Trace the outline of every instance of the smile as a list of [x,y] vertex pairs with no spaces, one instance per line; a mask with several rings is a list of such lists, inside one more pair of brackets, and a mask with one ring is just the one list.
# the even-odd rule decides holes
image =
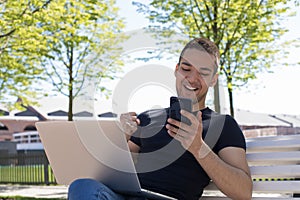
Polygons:
[[184,85],[185,88],[189,90],[194,91],[198,89],[199,88],[195,88],[188,85]]

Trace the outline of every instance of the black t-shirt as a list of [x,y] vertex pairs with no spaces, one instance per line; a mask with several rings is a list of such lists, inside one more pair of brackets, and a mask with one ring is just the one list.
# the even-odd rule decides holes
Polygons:
[[[131,141],[138,145],[140,149],[138,160],[136,167],[139,179],[143,188],[147,189],[180,199],[190,200],[197,199],[202,196],[203,188],[209,183],[210,179],[204,170],[191,153],[185,150],[180,143],[169,135],[165,126],[167,122],[169,108],[161,109],[152,110],[141,113],[138,117],[141,121],[141,125],[131,138]],[[246,149],[245,140],[242,132],[235,120],[231,116],[218,114],[208,108],[202,109],[203,136],[204,140],[212,149],[217,154],[223,148],[231,146]]]

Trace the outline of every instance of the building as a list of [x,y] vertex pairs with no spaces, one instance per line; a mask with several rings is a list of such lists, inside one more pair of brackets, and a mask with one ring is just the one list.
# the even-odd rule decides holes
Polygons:
[[[10,113],[4,110],[5,114],[6,115],[0,115],[0,141],[11,141],[12,139],[12,134],[20,132],[28,131],[32,131],[36,130],[35,126],[35,122],[36,122],[42,119],[44,120],[44,118],[41,118],[39,112],[37,115],[34,108],[30,106],[29,108],[24,111],[17,111]],[[2,112],[3,114],[3,109]]]
[[244,133],[247,138],[253,137],[266,136],[279,135],[300,134],[300,115],[296,116],[297,115],[287,115],[281,114],[277,115],[273,115],[262,113],[256,113],[248,111],[237,109],[235,112],[235,118],[238,123],[242,129]]
[[37,131],[27,131],[25,132],[15,133],[14,132],[12,141],[16,143],[16,149],[18,152],[37,151],[43,151],[43,149],[44,149],[40,139],[39,135]]
[[[67,102],[59,100],[48,100],[36,109],[28,105],[24,111],[15,111],[9,112],[4,109],[0,109],[0,126],[0,141],[13,141],[13,134],[31,131],[36,131],[35,124],[37,121],[46,120],[67,120],[67,111],[66,113]],[[262,113],[256,113],[244,110],[236,109],[235,112],[235,118],[242,129],[246,137],[253,137],[269,135],[288,134],[296,134],[300,133],[300,115],[287,115],[283,114],[277,115],[273,115]],[[74,117],[93,117],[97,118],[106,117],[117,117],[117,114],[112,112],[96,113],[92,113],[88,111],[82,110],[74,113]],[[99,108],[95,108],[95,110],[100,110]]]

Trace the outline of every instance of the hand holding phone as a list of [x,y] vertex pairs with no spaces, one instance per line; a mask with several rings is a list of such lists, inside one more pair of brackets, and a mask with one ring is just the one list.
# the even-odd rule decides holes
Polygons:
[[180,110],[185,110],[189,112],[192,112],[192,100],[187,98],[179,97],[171,97],[170,100],[170,104],[169,117],[178,121],[180,121],[190,125],[191,123],[189,119],[181,115]]

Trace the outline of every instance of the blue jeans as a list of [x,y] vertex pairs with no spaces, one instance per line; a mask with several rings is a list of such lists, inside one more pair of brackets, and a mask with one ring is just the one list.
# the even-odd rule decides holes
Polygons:
[[92,179],[78,179],[73,182],[69,187],[68,196],[68,200],[145,200],[145,198],[141,197],[134,197],[121,194],[115,192],[100,182],[97,181]]

